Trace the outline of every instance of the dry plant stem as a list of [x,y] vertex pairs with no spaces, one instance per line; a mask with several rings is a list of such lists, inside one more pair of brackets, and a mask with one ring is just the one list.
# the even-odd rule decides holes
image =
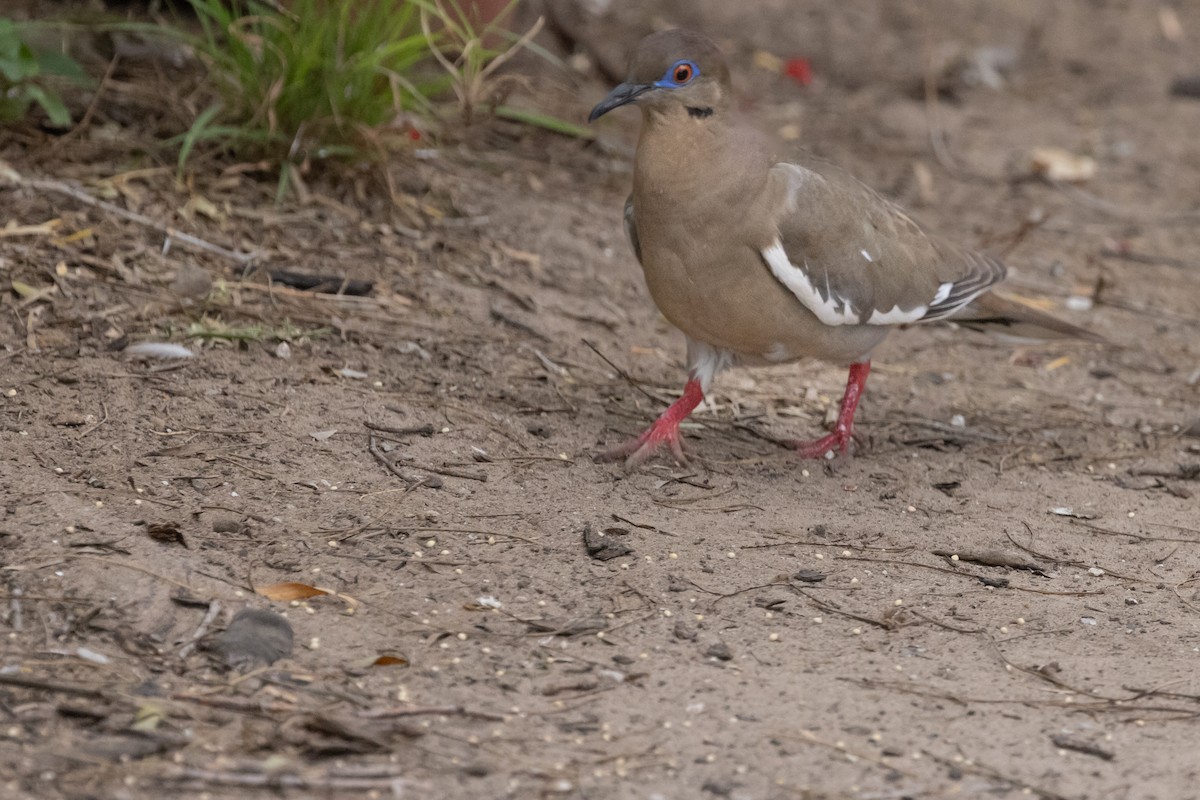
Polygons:
[[652,401],[657,403],[662,401],[648,391],[626,371],[617,365],[603,353],[593,343],[586,339],[581,339],[584,345],[591,350],[633,388]]
[[419,708],[397,708],[371,709],[361,712],[358,716],[370,719],[388,719],[415,716],[459,716],[489,721],[503,722],[507,719],[501,715],[470,710],[459,706],[445,706],[441,707]]
[[385,456],[379,448],[376,437],[372,434],[369,438],[368,450],[375,460],[391,473],[406,483],[408,491],[424,484],[429,485],[433,488],[437,488],[441,485],[437,478],[435,483],[429,479],[407,474]]
[[96,688],[82,685],[65,683],[18,674],[0,674],[0,685],[4,685],[37,690],[41,690],[94,698],[103,699],[107,697],[104,691]]
[[295,775],[284,775],[266,772],[258,773],[226,772],[189,768],[185,768],[171,778],[171,782],[188,785],[240,787],[270,787],[277,791],[287,788],[297,789],[359,791],[394,789],[395,782],[405,782],[403,774],[386,777],[369,778],[336,776],[306,777]]
[[220,614],[222,610],[221,604],[217,601],[213,599],[210,603],[207,611],[202,621],[193,634],[191,640],[181,648],[178,655],[181,659],[187,657],[196,647],[200,639],[207,634],[213,623]]
[[[463,65],[469,63],[470,50],[481,47],[481,38],[474,30],[467,30],[474,37],[461,43],[463,51],[457,63],[448,59],[437,42],[431,27],[428,10],[422,6],[420,13],[421,29],[429,44],[429,50],[442,68],[453,78],[453,87],[465,116],[469,118],[474,107],[478,105],[486,84],[498,69],[510,60],[516,52],[526,47],[541,30],[546,21],[541,15],[531,28],[518,40],[506,50],[498,54],[472,75]],[[439,15],[444,17],[448,14],[440,0],[435,0]]]
[[174,241],[230,259],[240,265],[249,265],[259,258],[260,254],[235,251],[183,232],[138,213],[124,209],[114,204],[93,197],[83,190],[60,181],[44,179],[28,179],[18,176],[17,183],[35,190],[65,195],[85,204],[151,229],[165,235],[164,250]]

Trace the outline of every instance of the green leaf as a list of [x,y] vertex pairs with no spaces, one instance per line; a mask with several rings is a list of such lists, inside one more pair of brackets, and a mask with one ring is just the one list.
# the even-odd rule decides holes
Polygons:
[[52,125],[61,128],[69,127],[72,123],[71,115],[59,95],[51,90],[46,89],[37,85],[29,84],[20,88],[26,95],[39,104],[46,113]]
[[10,122],[24,118],[31,101],[26,95],[21,94],[7,97],[0,95],[0,121]]
[[13,47],[6,52],[0,54],[0,74],[9,82],[15,84],[20,83],[36,76],[40,69],[29,47],[18,40]]
[[215,104],[202,111],[182,138],[177,164],[177,175],[182,176],[187,161],[196,143],[205,137],[206,131],[214,117],[220,112],[221,108],[220,104]]
[[595,133],[590,128],[553,116],[534,111],[501,105],[495,108],[496,116],[505,119],[545,129],[555,133],[586,140],[595,139]]
[[52,51],[41,51],[34,54],[38,66],[42,74],[62,77],[70,80],[80,85],[87,85],[91,83],[90,78],[78,63],[68,55]]

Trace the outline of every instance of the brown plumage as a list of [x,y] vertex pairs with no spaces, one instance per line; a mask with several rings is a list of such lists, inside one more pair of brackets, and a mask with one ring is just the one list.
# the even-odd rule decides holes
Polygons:
[[700,402],[719,369],[738,363],[784,363],[809,356],[852,365],[839,423],[833,433],[817,441],[795,445],[802,456],[823,457],[846,451],[851,438],[853,415],[869,370],[869,353],[894,326],[944,319],[1009,326],[1019,335],[1098,337],[1029,308],[992,297],[988,290],[1006,275],[1003,263],[928,234],[903,211],[837,167],[806,155],[782,154],[765,136],[739,119],[731,107],[729,71],[719,49],[706,37],[687,31],[667,31],[644,38],[633,55],[627,79],[593,109],[591,121],[621,105],[638,104],[644,116],[634,164],[633,190],[625,209],[626,228],[656,305],[688,337],[689,380],[683,395],[646,433],[608,453],[635,466],[666,444],[679,461],[684,460],[677,425]]

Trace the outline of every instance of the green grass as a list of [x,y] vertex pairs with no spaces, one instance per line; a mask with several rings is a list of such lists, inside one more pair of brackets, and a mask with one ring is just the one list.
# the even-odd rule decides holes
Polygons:
[[83,85],[89,83],[87,76],[76,62],[64,53],[32,45],[29,34],[34,30],[34,23],[18,23],[6,18],[0,18],[0,123],[24,119],[34,105],[41,108],[53,126],[63,128],[70,126],[72,121],[70,113],[55,87],[56,82],[64,80]]
[[[543,25],[541,19],[521,36],[508,31],[503,22],[520,0],[512,0],[497,19],[480,24],[454,0],[287,0],[190,0],[200,23],[200,35],[184,36],[208,68],[209,79],[220,99],[199,112],[189,129],[169,143],[178,148],[178,173],[181,178],[195,152],[224,151],[244,160],[265,161],[279,172],[276,200],[283,200],[299,170],[316,161],[343,158],[383,158],[397,140],[412,132],[403,115],[411,114],[430,122],[429,129],[447,134],[458,121],[466,124],[486,113],[571,136],[590,137],[590,131],[543,113],[509,107],[502,102],[521,79],[497,71],[523,48],[558,63],[556,59],[531,41]],[[442,99],[450,97],[450,114]]]
[[[273,325],[262,323],[239,325],[230,324],[220,319],[206,315],[198,321],[193,322],[180,332],[187,338],[238,343],[278,341],[296,342],[325,337],[333,331],[325,327],[305,329],[295,325],[287,319]],[[177,332],[169,325],[167,331],[168,337]]]
[[429,40],[419,23],[419,7],[409,0],[292,0],[285,6],[258,0],[190,0],[200,21],[201,33],[190,42],[207,66],[220,100],[201,112],[189,130],[178,139],[181,172],[198,144],[215,145],[244,158],[265,158],[280,164],[283,182],[289,167],[317,159],[352,155],[377,146],[380,130],[404,111],[429,112],[429,99],[447,83],[443,77],[413,78],[431,57]]

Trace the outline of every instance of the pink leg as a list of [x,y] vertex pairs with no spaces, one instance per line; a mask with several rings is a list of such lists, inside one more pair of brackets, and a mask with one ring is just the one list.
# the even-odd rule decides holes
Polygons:
[[791,443],[801,458],[829,458],[835,452],[843,454],[847,452],[852,436],[854,415],[863,392],[870,369],[870,361],[850,364],[849,374],[837,421],[833,432],[817,440],[809,442],[796,441]]
[[608,461],[625,459],[627,469],[636,467],[654,455],[662,445],[666,444],[677,462],[682,465],[686,464],[679,432],[679,425],[703,400],[704,396],[700,382],[692,377],[686,384],[682,396],[664,411],[650,427],[639,436],[605,452],[599,459]]

